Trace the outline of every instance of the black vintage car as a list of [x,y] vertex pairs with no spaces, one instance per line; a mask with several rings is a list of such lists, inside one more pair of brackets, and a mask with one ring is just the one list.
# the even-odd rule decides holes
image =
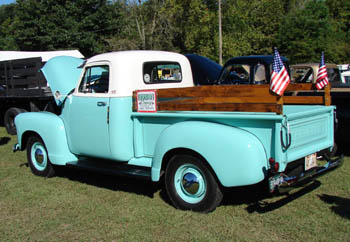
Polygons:
[[217,81],[222,68],[222,66],[215,62],[205,57],[195,54],[186,54],[185,56],[188,58],[191,66],[194,83],[196,85],[212,85],[216,84]]
[[[220,75],[216,84],[266,84],[270,82],[271,76],[273,57],[272,55],[253,55],[251,56],[245,56],[237,57],[233,58],[226,62],[226,63],[222,69]],[[281,57],[282,61],[289,72],[289,68],[288,59],[284,57]]]

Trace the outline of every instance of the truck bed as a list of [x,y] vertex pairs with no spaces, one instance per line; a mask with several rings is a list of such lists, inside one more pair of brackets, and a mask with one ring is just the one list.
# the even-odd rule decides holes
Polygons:
[[266,159],[273,157],[281,163],[281,168],[284,169],[288,163],[333,146],[333,111],[334,107],[330,106],[326,107],[321,105],[307,105],[303,106],[297,105],[284,105],[284,114],[278,114],[271,112],[224,112],[202,111],[160,111],[153,113],[132,112],[132,116],[137,124],[135,134],[141,134],[144,146],[144,154],[148,156],[152,156],[159,135],[168,127],[176,123],[196,120],[217,123],[238,128],[255,135],[265,147]]
[[[138,91],[133,92],[133,115],[140,124],[144,140],[148,142],[145,146],[145,151],[151,156],[158,136],[165,128],[177,122],[192,120],[202,120],[237,127],[255,135],[265,147],[267,161],[272,156],[281,163],[283,169],[288,163],[333,146],[333,130],[334,124],[333,113],[334,107],[330,105],[329,87],[320,96],[278,96],[270,92],[269,85],[230,85],[226,86],[205,86],[185,88],[177,88],[152,90],[156,96],[156,112],[147,113],[139,112],[137,99]],[[316,88],[311,84],[296,84],[288,86],[286,93],[291,93],[297,90],[306,90],[311,93]],[[161,116],[163,121],[161,126],[154,125]]]

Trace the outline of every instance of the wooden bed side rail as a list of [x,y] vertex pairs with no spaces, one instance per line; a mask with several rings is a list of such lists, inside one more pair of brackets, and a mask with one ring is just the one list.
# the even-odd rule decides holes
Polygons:
[[[330,106],[331,104],[331,96],[330,92],[331,86],[330,82],[323,90],[317,90],[315,84],[309,83],[305,83],[303,84],[289,84],[285,91],[285,95],[283,96],[283,100],[284,104],[322,104],[326,106]],[[299,91],[300,92],[304,92],[302,96],[298,96]],[[287,95],[291,93],[291,96]]]
[[[221,86],[201,86],[182,88],[177,88],[159,89],[153,90],[156,102],[153,110],[162,111],[231,111],[254,112],[274,112],[278,114],[283,114],[283,104],[319,104],[330,105],[330,93],[327,99],[327,91],[324,91],[324,96],[279,96],[271,92],[269,85],[223,85]],[[298,91],[312,91],[315,87],[311,84],[290,84],[285,93],[292,93]],[[138,91],[133,92],[133,111],[139,111],[137,100]]]

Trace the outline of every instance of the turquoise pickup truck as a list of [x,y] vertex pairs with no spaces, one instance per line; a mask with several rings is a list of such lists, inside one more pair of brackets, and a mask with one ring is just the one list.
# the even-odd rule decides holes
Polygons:
[[[190,63],[186,57],[176,53],[157,51],[125,51],[98,55],[87,60],[64,56],[51,58],[41,70],[49,83],[59,109],[59,113],[39,112],[24,113],[17,116],[15,120],[18,142],[14,147],[14,151],[26,149],[28,162],[31,170],[35,175],[50,177],[54,175],[55,167],[60,166],[79,167],[103,172],[136,176],[157,182],[164,181],[167,193],[175,208],[205,212],[213,211],[221,202],[223,195],[222,188],[250,185],[266,180],[271,192],[282,192],[339,166],[342,158],[331,159],[323,166],[318,165],[316,153],[329,150],[333,147],[334,119],[334,107],[321,105],[283,105],[283,110],[276,104],[267,105],[265,100],[279,98],[272,96],[261,86],[249,87],[248,96],[237,98],[242,92],[229,91],[235,86],[218,86],[194,87]],[[262,93],[266,92],[260,104],[251,94],[257,90]],[[184,95],[196,95],[198,89],[205,97],[192,99],[192,105]],[[214,98],[216,92],[221,94],[221,98]],[[249,103],[235,104],[242,100]]]

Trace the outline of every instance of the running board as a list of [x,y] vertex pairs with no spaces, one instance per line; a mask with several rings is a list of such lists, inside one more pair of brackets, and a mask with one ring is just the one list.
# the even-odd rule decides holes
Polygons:
[[121,164],[116,162],[101,160],[81,160],[77,161],[71,162],[66,163],[66,166],[69,167],[93,171],[110,175],[130,176],[135,177],[136,177],[147,180],[151,180],[151,168],[149,167],[144,167],[136,166],[125,164]]

